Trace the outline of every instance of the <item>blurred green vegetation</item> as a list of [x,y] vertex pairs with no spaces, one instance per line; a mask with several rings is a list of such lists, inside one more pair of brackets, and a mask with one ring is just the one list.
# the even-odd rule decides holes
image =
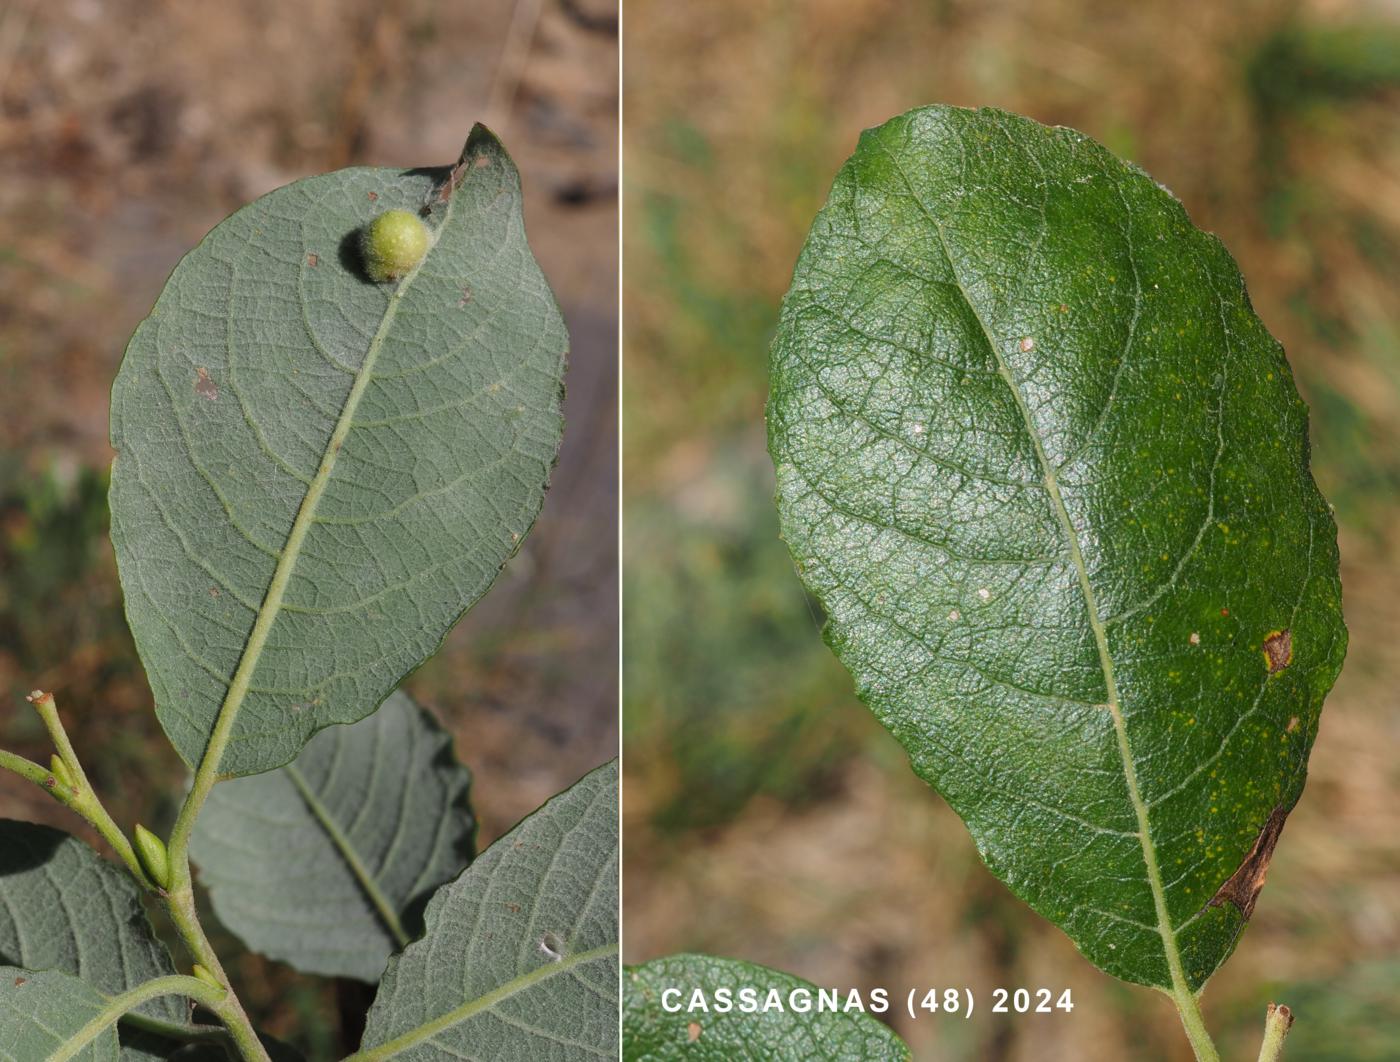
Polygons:
[[829,984],[866,985],[937,975],[976,986],[1044,980],[1073,984],[1079,1004],[1072,1021],[900,1027],[921,1059],[1188,1058],[1170,1006],[1090,970],[1062,937],[1019,905],[978,865],[962,824],[910,774],[901,752],[854,699],[850,681],[825,648],[777,533],[762,425],[768,343],[802,238],[859,130],[923,102],[1000,106],[1091,133],[1165,182],[1238,258],[1257,308],[1286,348],[1311,411],[1314,469],[1341,522],[1352,658],[1325,716],[1309,790],[1293,818],[1250,933],[1207,995],[1208,1016],[1230,1058],[1256,1051],[1268,991],[1299,1013],[1296,1057],[1358,1060],[1400,1056],[1400,1027],[1381,1005],[1396,985],[1382,959],[1400,950],[1400,849],[1392,815],[1400,774],[1386,752],[1400,731],[1400,658],[1387,635],[1398,615],[1400,461],[1400,27],[1357,5],[1253,0],[1234,5],[1108,4],[1084,0],[992,4],[731,0],[695,12],[656,0],[634,0],[625,23],[624,637],[625,901],[627,961],[688,949],[724,950]]
[[[798,804],[826,788],[833,764],[848,754],[853,720],[841,712],[841,671],[813,635],[817,625],[814,607],[791,578],[786,553],[777,536],[776,517],[766,500],[767,477],[749,453],[731,453],[720,461],[695,508],[639,503],[634,510],[636,533],[629,539],[628,553],[640,561],[627,569],[624,606],[632,636],[624,651],[638,654],[628,669],[630,710],[624,719],[624,737],[631,747],[654,749],[672,775],[654,796],[653,821],[664,832],[700,829],[732,819],[757,792]],[[664,566],[640,560],[665,557]],[[770,706],[763,712],[752,711],[753,704]]]

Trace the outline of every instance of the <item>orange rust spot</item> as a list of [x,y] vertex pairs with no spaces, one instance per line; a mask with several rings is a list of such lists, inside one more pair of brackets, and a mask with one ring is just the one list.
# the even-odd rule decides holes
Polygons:
[[1219,889],[1206,906],[1214,908],[1228,901],[1233,904],[1247,921],[1251,916],[1258,896],[1264,885],[1271,859],[1289,812],[1280,805],[1272,811],[1250,852],[1233,875]]
[[692,1021],[687,1026],[687,1039],[689,1043],[695,1043],[699,1038],[702,1031],[701,1026],[697,1023]]
[[1228,607],[1222,607],[1219,614],[1223,617],[1229,617],[1229,611]]
[[1293,652],[1291,630],[1285,629],[1281,631],[1273,631],[1263,640],[1262,649],[1267,667],[1270,674],[1275,674],[1288,666],[1292,662]]
[[217,400],[219,393],[218,385],[212,379],[207,368],[199,367],[194,387],[196,393],[207,400],[212,401]]
[[370,201],[377,201],[379,197],[378,193],[373,191],[367,192],[367,196]]
[[26,983],[27,979],[23,977],[16,977],[13,982],[15,987],[19,987]]
[[1292,733],[1296,731],[1299,725],[1300,719],[1296,716],[1292,716],[1286,726],[1286,733]]
[[307,264],[311,267],[316,267],[319,262],[319,256],[314,253],[307,254]]

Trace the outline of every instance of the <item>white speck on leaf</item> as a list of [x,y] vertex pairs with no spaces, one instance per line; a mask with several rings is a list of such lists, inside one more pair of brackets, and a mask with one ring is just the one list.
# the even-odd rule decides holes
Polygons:
[[985,602],[990,600],[991,596],[990,590],[986,588],[980,588],[977,592],[978,597]]
[[1035,342],[1034,338],[1028,336],[1021,339],[1019,345],[1021,352],[1028,353],[1035,349]]

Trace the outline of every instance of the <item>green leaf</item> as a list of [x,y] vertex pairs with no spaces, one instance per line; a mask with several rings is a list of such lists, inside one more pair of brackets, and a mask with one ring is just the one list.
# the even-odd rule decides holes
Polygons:
[[[116,995],[149,981],[175,972],[168,950],[156,937],[144,911],[138,889],[126,871],[102,859],[88,846],[61,831],[30,823],[0,819],[0,963],[32,970],[52,970],[78,977],[105,995]],[[189,1008],[184,999],[165,997],[145,1003],[136,1013],[178,1028],[189,1023]]]
[[[478,125],[453,170],[348,169],[294,183],[260,199],[220,224],[179,264],[149,317],[132,337],[112,394],[112,531],[130,625],[152,684],[160,723],[187,764],[209,756],[222,775],[256,774],[291,762],[316,730],[356,721],[377,708],[403,675],[433,652],[461,613],[482,595],[536,520],[560,440],[562,380],[567,336],[556,304],[525,242],[517,170],[495,137]],[[420,266],[390,285],[370,282],[358,256],[360,228],[390,207],[424,212],[435,241]]]
[[70,1053],[64,1053],[62,1057],[80,1062],[118,1062],[120,1049],[115,1022],[87,1037],[85,1046],[69,1047],[87,1024],[100,1016],[109,1001],[84,980],[53,970],[36,972],[11,966],[0,966],[0,1062],[37,1062],[50,1059],[67,1046]]
[[248,947],[309,973],[377,981],[389,957],[422,932],[422,909],[433,889],[457,875],[471,859],[474,823],[467,802],[471,774],[452,757],[450,736],[403,692],[395,692],[375,714],[351,726],[330,728],[317,735],[290,766],[215,787],[198,821],[191,849],[220,921],[239,936]]
[[[190,976],[171,975],[146,981],[124,992],[113,994],[102,993],[86,981],[59,971],[37,971],[0,965],[0,1052],[7,1048],[19,1051],[15,1056],[0,1054],[0,1062],[13,1057],[14,1062],[67,1062],[71,1059],[109,1059],[116,1062],[166,1058],[179,1042],[138,1030],[132,1039],[119,1035],[117,1024],[145,1002],[186,995],[206,1001],[223,998],[221,992]],[[207,1035],[211,1028],[202,1025],[198,1030]]]
[[[805,1062],[810,1059],[857,1062],[910,1059],[908,1047],[883,1023],[859,1009],[820,1009],[820,989],[804,980],[757,964],[687,953],[656,960],[624,970],[623,1059],[627,1062],[664,1062],[669,1059],[722,1062],[740,1058],[782,1062]],[[730,992],[727,1014],[716,1009],[717,990]],[[759,1012],[744,1012],[742,992],[751,991]],[[700,992],[707,1009],[688,1009],[696,992]],[[849,995],[841,992],[835,1002],[843,1008]]]
[[997,111],[925,107],[867,132],[840,174],[800,256],[772,352],[769,430],[782,528],[804,582],[829,613],[825,638],[854,677],[858,694],[909,752],[913,766],[964,818],[988,867],[1034,908],[1063,928],[1092,962],[1126,980],[1182,991],[1199,987],[1229,954],[1250,913],[1282,821],[1299,797],[1320,710],[1345,655],[1334,522],[1309,473],[1305,412],[1282,351],[1253,312],[1236,265],[1218,240],[1197,230],[1171,194],[1082,134]]
[[410,1062],[466,1057],[525,1062],[615,1056],[618,1039],[618,773],[615,761],[597,769],[548,802],[485,851],[457,880],[439,890],[426,909],[426,935],[390,961],[368,1019],[361,1052],[353,1057],[357,1062],[393,1058]]

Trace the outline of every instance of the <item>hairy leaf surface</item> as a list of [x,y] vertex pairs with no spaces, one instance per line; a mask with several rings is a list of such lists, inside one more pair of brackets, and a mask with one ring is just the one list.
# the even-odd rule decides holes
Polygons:
[[[762,1059],[768,1062],[802,1062],[817,1058],[834,1062],[904,1062],[911,1057],[908,1048],[884,1023],[858,1010],[817,1011],[819,988],[801,979],[757,964],[686,953],[659,959],[624,970],[623,1051],[624,1062],[666,1062],[684,1059],[693,1062],[729,1062],[734,1059]],[[761,1005],[776,990],[783,1008],[743,1014],[737,1006],[740,991],[752,989]],[[664,1001],[671,1007],[685,1008],[697,990],[711,1006],[708,1012],[668,1011],[661,996],[672,988],[680,991]],[[728,988],[734,995],[735,1007],[726,1014],[714,1010],[715,990]],[[795,1011],[793,1007],[808,1005],[806,1014]]]
[[426,935],[390,961],[368,1019],[359,1061],[394,1058],[410,1062],[439,1062],[466,1057],[518,1062],[616,1057],[618,1037],[618,775],[616,762],[600,767],[551,800],[491,846],[456,880],[440,889],[426,908]]
[[1148,985],[1198,988],[1229,954],[1251,910],[1284,818],[1299,797],[1323,699],[1338,674],[1344,651],[1334,522],[1309,473],[1305,411],[1282,351],[1253,312],[1237,268],[1218,240],[1196,229],[1171,194],[1085,136],[997,111],[925,107],[867,132],[839,175],[802,251],[772,351],[769,431],[783,531],[804,581],[829,613],[825,637],[855,678],[857,692],[908,751],[914,768],[963,816],[987,865],[1108,972]]
[[[556,303],[525,242],[517,170],[497,140],[478,125],[455,169],[432,170],[349,169],[296,182],[256,201],[217,226],[180,264],[127,349],[112,398],[112,529],[128,616],[166,732],[187,764],[199,764],[221,717],[229,739],[216,768],[224,775],[256,774],[291,762],[315,731],[369,715],[408,671],[432,653],[462,612],[481,596],[528,531],[539,510],[560,439],[562,378],[567,337]],[[358,252],[360,228],[390,207],[421,212],[435,240],[420,266],[392,284],[370,282]]]
[[0,1062],[38,1062],[49,1058],[66,1047],[72,1052],[64,1056],[78,1062],[119,1062],[120,1049],[115,1025],[107,1025],[82,1047],[68,1047],[87,1023],[99,1017],[108,1000],[87,982],[71,975],[51,970],[37,971],[0,965]]
[[[117,995],[147,981],[176,972],[166,947],[157,939],[144,911],[137,887],[126,870],[101,858],[92,848],[61,831],[31,823],[0,819],[0,963],[37,971],[52,970],[78,977],[105,995]],[[145,1003],[136,1013],[178,1027],[189,1023],[189,1009],[184,999],[165,997]],[[146,1058],[133,1043],[127,1058]]]
[[471,858],[474,823],[467,802],[471,774],[452,756],[450,735],[400,690],[373,715],[348,727],[331,727],[315,736],[292,764],[258,776],[230,781],[214,788],[197,825],[191,851],[219,919],[253,949],[309,973],[377,981],[389,956],[422,932],[422,909],[432,891],[459,873]]

